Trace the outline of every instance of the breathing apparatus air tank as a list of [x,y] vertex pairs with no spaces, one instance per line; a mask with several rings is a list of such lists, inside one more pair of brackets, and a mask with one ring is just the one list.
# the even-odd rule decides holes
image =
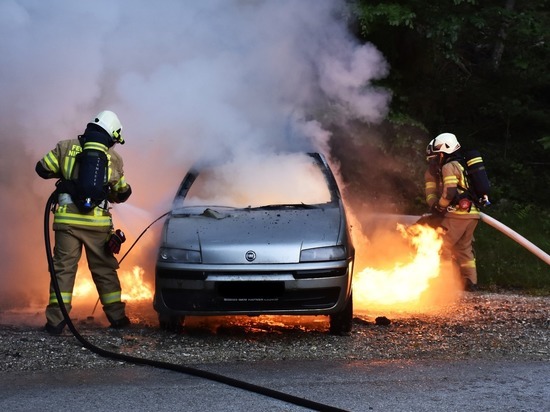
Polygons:
[[466,151],[464,158],[465,158],[467,175],[469,182],[470,190],[475,198],[475,202],[483,206],[489,205],[490,203],[488,198],[490,190],[490,183],[483,160],[479,151],[475,150]]
[[91,210],[105,200],[107,196],[105,188],[105,180],[107,164],[108,163],[107,156],[108,147],[101,142],[91,141],[86,141],[83,146],[82,153],[79,154],[79,169],[77,183],[77,198],[75,202],[82,211],[87,212]]

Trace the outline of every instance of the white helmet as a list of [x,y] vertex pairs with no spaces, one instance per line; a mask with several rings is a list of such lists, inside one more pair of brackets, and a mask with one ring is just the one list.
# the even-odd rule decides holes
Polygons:
[[96,124],[108,132],[115,142],[122,144],[124,144],[124,140],[121,134],[122,126],[118,117],[114,112],[106,110],[99,113],[90,123]]
[[455,135],[451,133],[443,133],[439,135],[430,143],[432,152],[436,153],[443,152],[441,153],[451,154],[455,152],[460,149],[460,145]]

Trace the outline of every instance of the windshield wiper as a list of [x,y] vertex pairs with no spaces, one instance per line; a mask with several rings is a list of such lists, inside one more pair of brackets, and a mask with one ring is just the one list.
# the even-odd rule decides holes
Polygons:
[[317,206],[303,203],[290,203],[288,204],[275,204],[265,205],[257,207],[251,208],[252,209],[263,209],[267,210],[282,209],[314,209],[318,207]]

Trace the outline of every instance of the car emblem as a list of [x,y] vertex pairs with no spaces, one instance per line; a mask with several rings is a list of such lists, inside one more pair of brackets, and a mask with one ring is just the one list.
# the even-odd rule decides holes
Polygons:
[[256,258],[256,253],[254,251],[250,250],[246,252],[245,257],[247,261],[251,262],[255,260]]

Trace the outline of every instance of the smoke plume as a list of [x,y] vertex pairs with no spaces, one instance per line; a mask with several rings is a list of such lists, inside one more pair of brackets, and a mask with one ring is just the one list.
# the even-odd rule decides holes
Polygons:
[[[0,4],[0,114],[2,150],[0,154],[0,198],[3,214],[0,225],[2,237],[0,280],[3,306],[14,307],[47,302],[49,280],[43,242],[44,205],[54,186],[54,180],[43,181],[34,172],[35,163],[61,140],[76,137],[96,113],[105,109],[114,110],[121,119],[126,145],[116,147],[124,159],[126,177],[134,192],[128,203],[114,206],[115,225],[124,228],[131,243],[157,216],[167,211],[182,176],[193,162],[226,159],[238,164],[258,154],[319,150],[327,155],[329,134],[322,118],[330,118],[332,122],[353,119],[376,123],[384,118],[390,97],[388,92],[372,86],[371,81],[386,76],[389,67],[373,45],[357,43],[346,29],[344,2],[336,0],[216,0],[194,1],[100,0],[81,2],[66,0],[3,0]],[[154,256],[155,236],[145,237],[132,260],[149,269]]]

